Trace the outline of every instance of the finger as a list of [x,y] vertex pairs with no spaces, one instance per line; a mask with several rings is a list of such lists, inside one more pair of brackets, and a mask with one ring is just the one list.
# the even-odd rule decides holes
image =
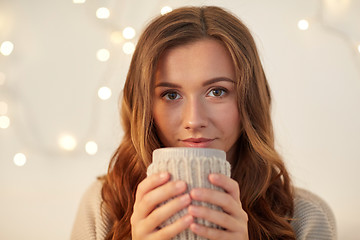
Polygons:
[[171,181],[149,192],[145,195],[143,197],[137,204],[137,208],[141,214],[139,218],[144,218],[152,212],[156,207],[158,205],[176,196],[181,194],[185,191],[187,187],[185,182],[183,181]]
[[210,209],[206,207],[200,206],[196,206],[192,205],[188,208],[189,214],[190,214],[194,217],[206,220],[224,228],[229,231],[237,231],[242,226],[237,221],[235,218],[228,214],[216,210]]
[[170,174],[166,172],[161,172],[163,173],[159,173],[149,176],[142,181],[138,186],[136,192],[136,199],[142,199],[143,196],[150,191],[163,184],[167,182],[170,178]]
[[176,198],[157,208],[149,214],[148,218],[147,219],[147,225],[150,225],[149,228],[154,229],[160,225],[165,221],[178,212],[183,209],[190,205],[191,201],[190,195],[188,194],[184,194]]
[[241,203],[235,200],[232,196],[225,192],[222,192],[215,190],[203,188],[197,188],[191,190],[190,195],[193,200],[195,200],[210,203],[220,207],[227,213],[236,217],[241,215],[242,208],[241,207]]
[[170,239],[174,237],[186,229],[192,224],[194,220],[192,216],[190,215],[186,215],[184,216],[173,223],[157,231],[152,234],[153,238],[153,239],[164,240]]
[[190,226],[190,230],[194,233],[200,236],[210,240],[230,239],[240,239],[232,237],[230,232],[225,231],[213,228],[208,228],[204,226],[194,223],[193,222]]
[[216,186],[223,188],[225,191],[226,192],[230,194],[235,200],[240,202],[240,191],[238,183],[233,179],[222,174],[209,174],[209,181]]

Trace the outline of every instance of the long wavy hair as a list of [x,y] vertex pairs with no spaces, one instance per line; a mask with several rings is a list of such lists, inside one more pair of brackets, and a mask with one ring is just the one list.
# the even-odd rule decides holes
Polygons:
[[217,7],[183,7],[175,10],[163,16],[157,17],[149,24],[140,37],[131,62],[123,92],[121,107],[121,115],[124,133],[123,140],[111,159],[107,174],[104,178],[102,193],[104,207],[110,216],[112,223],[106,239],[131,239],[131,231],[130,218],[133,212],[133,208],[137,186],[146,176],[146,169],[152,161],[152,153],[154,149],[162,147],[157,135],[152,115],[152,97],[154,86],[154,76],[160,56],[167,49],[207,38],[220,40],[230,53],[235,67],[237,98],[242,130],[236,145],[236,159],[232,164],[231,177],[237,181],[240,188],[242,205],[248,216],[248,229],[250,239],[296,239],[290,224],[293,213],[293,192],[289,175],[280,156],[276,151],[274,145],[274,137],[271,118],[271,97],[269,87],[261,63],[254,40],[248,28],[237,18],[229,12]]

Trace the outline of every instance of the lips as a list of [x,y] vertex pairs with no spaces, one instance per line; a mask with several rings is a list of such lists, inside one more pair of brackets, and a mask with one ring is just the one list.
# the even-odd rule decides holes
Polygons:
[[208,148],[211,143],[215,140],[214,139],[204,138],[187,138],[189,139],[184,139],[180,141],[187,147]]

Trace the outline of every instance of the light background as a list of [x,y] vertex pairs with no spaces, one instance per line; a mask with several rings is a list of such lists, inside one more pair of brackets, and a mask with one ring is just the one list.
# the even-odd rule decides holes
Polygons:
[[[0,130],[0,238],[5,240],[36,239],[68,239],[80,199],[86,188],[100,175],[106,172],[109,159],[123,134],[119,122],[117,101],[122,89],[131,57],[122,51],[122,43],[114,43],[109,39],[112,32],[131,25],[137,32],[134,43],[144,26],[167,5],[173,8],[186,5],[218,5],[229,9],[244,21],[254,34],[273,94],[273,116],[278,149],[283,156],[296,185],[311,190],[326,200],[333,210],[337,219],[339,239],[358,239],[360,208],[359,174],[360,164],[360,53],[356,50],[360,40],[360,0],[280,0],[172,1],[88,0],[83,4],[75,4],[70,0],[0,0],[0,43],[7,40],[14,43],[14,50],[10,56],[0,55],[0,70],[5,76],[5,81],[0,84],[0,101],[8,103],[7,116],[12,120],[9,128]],[[58,148],[58,136],[64,133],[71,133],[78,141],[77,148],[70,153]],[[107,102],[97,98],[97,89],[105,85],[112,89],[113,95]],[[98,154],[91,156],[84,152],[84,143],[89,140],[97,141],[99,148]],[[94,17],[97,7],[107,7],[112,11],[109,19],[101,20]],[[101,62],[96,59],[96,51],[102,48],[108,48],[111,55],[109,61]],[[18,151],[27,155],[27,163],[21,167],[14,165],[13,158]],[[307,18],[311,24],[307,32],[297,29],[298,20]]]

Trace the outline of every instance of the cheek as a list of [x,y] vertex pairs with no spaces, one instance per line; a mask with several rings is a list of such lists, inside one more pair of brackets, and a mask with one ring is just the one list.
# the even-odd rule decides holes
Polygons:
[[171,133],[175,128],[177,124],[177,122],[179,118],[174,110],[175,109],[168,108],[161,105],[163,104],[154,104],[153,113],[154,120],[158,135],[161,138],[168,138]]
[[233,104],[229,105],[228,104],[224,110],[225,111],[220,111],[224,114],[218,114],[215,116],[217,120],[216,120],[218,125],[221,129],[227,139],[231,141],[236,141],[239,135],[240,129],[240,115],[237,106]]

